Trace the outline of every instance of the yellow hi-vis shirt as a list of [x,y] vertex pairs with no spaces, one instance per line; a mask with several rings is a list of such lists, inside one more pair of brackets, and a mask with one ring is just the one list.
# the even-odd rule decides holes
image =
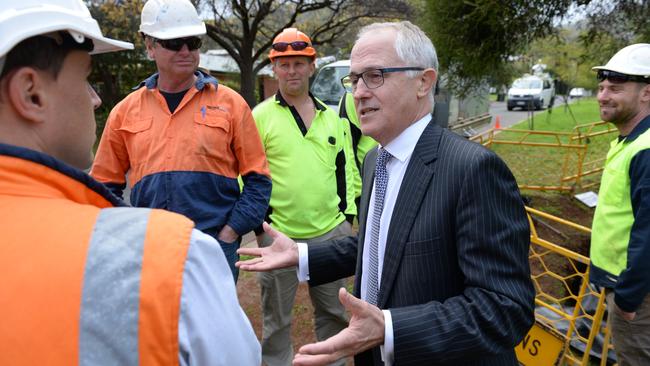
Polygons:
[[358,173],[354,159],[348,123],[344,123],[334,111],[312,96],[316,109],[316,114],[309,129],[306,129],[302,120],[293,106],[289,106],[279,92],[274,96],[269,98],[254,108],[253,115],[268,159],[273,184],[269,210],[266,218],[274,227],[290,237],[298,239],[307,239],[322,235],[333,229],[348,217],[356,215],[354,179]]
[[367,152],[379,144],[371,137],[363,135],[360,128],[360,123],[356,111],[352,94],[346,91],[339,103],[339,116],[349,121],[353,150],[356,159],[358,171],[359,169],[358,179],[355,179],[355,188],[357,192],[357,197],[360,197],[361,191],[361,183],[360,174]]

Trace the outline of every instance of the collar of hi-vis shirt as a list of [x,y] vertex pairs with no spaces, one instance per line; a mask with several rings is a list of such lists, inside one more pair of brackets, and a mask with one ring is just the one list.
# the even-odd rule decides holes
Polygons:
[[[202,71],[198,70],[193,73],[196,77],[196,80],[194,84],[197,90],[202,90],[207,84],[213,84],[216,88],[218,85],[218,80],[212,76]],[[153,89],[157,87],[158,77],[159,79],[159,73],[155,73],[146,79],[141,82],[136,86],[132,89],[135,90],[139,89],[145,85],[148,89]]]
[[[302,118],[295,107],[291,105],[289,105],[281,94],[282,93],[278,90],[275,97],[276,103],[284,107],[288,107],[297,125],[303,136],[307,135],[307,129]],[[312,100],[317,111],[324,111],[328,108],[315,98],[311,92],[309,92],[309,95]]]
[[[378,244],[378,278],[381,279],[382,274],[387,236],[393,211],[402,181],[409,162],[416,145],[426,127],[432,118],[430,113],[411,125],[399,135],[384,147],[393,157],[387,162],[388,182],[385,193],[384,204],[380,220]],[[367,278],[366,274],[369,266],[369,246],[371,235],[372,227],[371,223],[373,218],[375,193],[375,185],[373,184],[366,222],[364,244],[363,249],[361,289],[361,298],[366,300],[367,288]]]
[[618,138],[619,142],[623,140],[629,143],[629,142],[633,141],[650,128],[650,115],[646,115],[633,129],[628,136],[619,136]]
[[111,193],[106,186],[97,181],[84,172],[44,153],[23,147],[0,143],[0,196],[6,195],[24,197],[55,198],[63,198],[80,204],[91,205],[101,208],[115,206],[115,207],[128,206],[122,200]]

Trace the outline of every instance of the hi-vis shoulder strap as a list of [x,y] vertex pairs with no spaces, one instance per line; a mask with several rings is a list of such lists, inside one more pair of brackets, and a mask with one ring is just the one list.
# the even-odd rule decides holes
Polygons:
[[155,364],[168,364],[173,365],[178,363],[178,335],[177,330],[183,269],[193,224],[180,216],[159,210],[128,208],[111,208],[101,210],[95,225],[86,258],[81,302],[79,344],[79,365],[118,364],[122,365]]

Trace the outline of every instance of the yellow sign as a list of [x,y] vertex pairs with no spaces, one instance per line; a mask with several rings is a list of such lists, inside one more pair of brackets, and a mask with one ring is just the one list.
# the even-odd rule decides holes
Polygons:
[[536,322],[523,339],[516,347],[516,355],[519,362],[526,366],[551,366],[556,365],[564,350],[565,343],[562,337],[553,330],[543,324]]

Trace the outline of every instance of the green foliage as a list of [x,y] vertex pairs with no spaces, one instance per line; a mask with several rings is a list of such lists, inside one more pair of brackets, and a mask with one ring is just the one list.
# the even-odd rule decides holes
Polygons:
[[473,1],[431,1],[427,3],[425,20],[426,28],[437,49],[443,72],[448,70],[450,86],[455,92],[460,93],[479,85],[478,81],[488,78],[495,84],[508,84],[514,72],[508,65],[508,58],[517,55],[535,39],[550,34],[553,30],[554,20],[564,15],[572,3],[588,3],[590,0],[475,0]]
[[408,18],[412,11],[409,0],[330,0],[324,1],[286,0],[231,1],[209,0],[197,0],[197,5],[201,12],[213,15],[213,19],[207,21],[207,36],[213,40],[215,44],[226,50],[238,65],[241,71],[241,94],[251,106],[255,105],[256,74],[269,63],[267,56],[274,38],[285,28],[296,27],[310,36],[313,44],[322,56],[324,52],[332,52],[340,50],[339,56],[349,52],[349,44],[359,26],[368,21],[391,20]]
[[590,50],[593,55],[600,55],[601,61],[605,62],[618,50],[627,45],[635,43],[650,43],[650,0],[611,0],[607,2],[597,2],[595,7],[588,15],[589,30],[583,37],[584,43],[591,45]]
[[[595,73],[590,69],[601,62],[591,54],[587,45],[582,41],[582,36],[586,33],[574,27],[566,27],[558,30],[556,34],[535,40],[526,53],[528,59],[547,64],[550,72],[559,80],[565,83],[569,88],[576,87],[582,87],[591,90],[595,90],[597,86],[597,82],[595,78]],[[568,89],[561,94],[568,94]]]
[[147,59],[143,40],[138,31],[140,20],[140,12],[144,3],[144,0],[124,0],[119,2],[107,0],[95,0],[88,5],[93,17],[97,20],[104,35],[108,37],[130,42],[134,44],[136,50],[109,53],[93,56],[93,71],[90,77],[90,81],[102,99],[102,106],[97,110],[98,135],[101,135],[108,114],[113,107],[130,92],[132,88],[149,75],[155,72],[155,64]]

